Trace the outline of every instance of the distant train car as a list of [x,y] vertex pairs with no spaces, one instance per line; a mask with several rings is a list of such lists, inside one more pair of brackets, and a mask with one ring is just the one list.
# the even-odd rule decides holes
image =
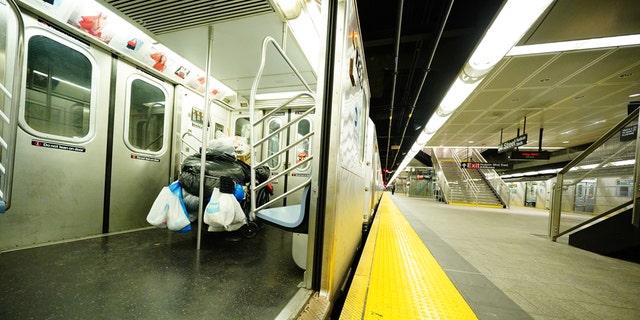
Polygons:
[[[213,74],[228,75],[223,81],[198,67],[201,61],[190,61],[177,54],[97,2],[18,0],[19,12],[8,5],[0,5],[10,18],[3,32],[9,44],[24,43],[24,51],[2,48],[7,71],[5,78],[13,79],[14,71],[21,76],[19,104],[4,104],[5,113],[17,115],[15,128],[3,126],[8,148],[3,152],[2,165],[10,171],[3,174],[2,194],[7,210],[0,217],[0,250],[11,250],[150,227],[145,218],[160,189],[178,178],[184,158],[199,152],[218,139],[237,140],[237,157],[254,168],[261,164],[271,169],[269,183],[273,188],[273,201],[263,212],[253,205],[251,219],[266,219],[268,209],[303,204],[301,228],[284,225],[278,227],[292,231],[294,261],[306,270],[301,289],[307,299],[316,291],[317,297],[303,303],[334,303],[352,271],[352,265],[381,196],[383,185],[375,128],[368,116],[370,94],[355,1],[307,2],[299,20],[310,29],[284,22],[278,11],[219,22],[212,31],[217,44],[214,49]],[[254,190],[266,186],[253,178],[245,187]],[[283,25],[292,32],[282,34]]]

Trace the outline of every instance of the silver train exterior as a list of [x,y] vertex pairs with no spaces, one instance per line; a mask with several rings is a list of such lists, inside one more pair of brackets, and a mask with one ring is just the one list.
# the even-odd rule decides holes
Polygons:
[[[308,298],[316,293],[316,303],[332,304],[343,288],[363,239],[363,231],[371,222],[384,188],[374,125],[368,117],[370,95],[355,0],[308,2],[303,14],[316,13],[306,22],[313,26],[315,41],[301,41],[310,35],[289,24],[289,33],[282,33],[283,20],[277,12],[223,22],[208,30],[216,41],[213,45],[212,79],[207,83],[203,81],[205,73],[197,67],[202,61],[191,61],[166,48],[177,38],[166,38],[167,47],[158,44],[138,30],[122,36],[122,30],[93,29],[88,20],[110,13],[108,22],[120,21],[114,13],[90,1],[18,1],[19,13],[11,6],[13,0],[0,4],[6,43],[0,50],[4,84],[10,87],[15,72],[21,75],[19,110],[11,110],[5,89],[3,111],[17,117],[16,132],[3,123],[3,134],[10,143],[3,153],[3,195],[8,208],[0,217],[0,251],[12,250],[147,228],[146,215],[160,189],[176,179],[183,158],[198,151],[202,141],[221,137],[248,137],[247,124],[254,118],[267,117],[257,129],[258,135],[267,134],[272,127],[285,127],[290,119],[313,107],[303,121],[282,131],[257,152],[255,161],[269,157],[291,136],[299,136],[313,131],[304,151],[313,161],[282,176],[274,184],[276,195],[294,187],[305,178],[311,178],[311,199],[308,235],[296,241],[303,252],[301,265],[306,271],[300,296]],[[283,58],[272,51],[263,54],[268,62],[259,85],[256,81],[262,52],[260,48],[267,36],[287,43]],[[286,97],[306,89],[313,99],[270,115],[270,111]],[[268,163],[274,174],[296,162],[300,155],[297,151],[283,153]],[[206,52],[207,40],[195,39],[190,52]],[[236,76],[225,84],[217,80],[217,69]],[[283,205],[299,202],[300,198],[293,195],[282,200]],[[171,53],[166,60],[156,55],[162,51]],[[14,50],[24,40],[24,53]],[[207,100],[202,93],[208,88],[212,98]]]

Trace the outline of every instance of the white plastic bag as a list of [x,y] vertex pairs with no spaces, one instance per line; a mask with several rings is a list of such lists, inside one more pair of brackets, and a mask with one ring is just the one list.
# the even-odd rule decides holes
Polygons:
[[162,228],[166,228],[167,218],[167,214],[170,208],[171,200],[174,196],[168,187],[163,187],[154,202],[146,218],[149,223],[154,226]]
[[221,193],[219,188],[214,188],[210,200],[205,209],[203,221],[210,226],[209,231],[220,231],[218,230],[233,231],[239,229],[242,225],[246,224],[246,217],[240,205],[233,194]]
[[171,183],[168,187],[163,187],[153,204],[147,216],[147,221],[152,225],[162,228],[167,228],[171,230],[185,232],[190,230],[190,222],[183,204],[181,200],[181,188],[178,181]]

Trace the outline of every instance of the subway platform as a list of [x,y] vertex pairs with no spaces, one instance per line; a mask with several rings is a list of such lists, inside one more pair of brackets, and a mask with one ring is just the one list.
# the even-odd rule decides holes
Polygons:
[[582,319],[640,319],[640,264],[603,256],[569,246],[565,236],[554,243],[547,238],[548,222],[548,211],[528,208],[498,209],[448,205],[431,200],[386,193],[383,197],[341,312],[340,319]]

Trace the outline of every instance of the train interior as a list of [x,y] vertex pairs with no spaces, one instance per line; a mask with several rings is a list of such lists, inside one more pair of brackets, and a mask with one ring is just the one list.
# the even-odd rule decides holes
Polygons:
[[[112,11],[109,4],[91,2],[18,0],[24,27],[23,39],[25,47],[22,75],[24,107],[19,109],[14,166],[11,203],[0,224],[0,243],[4,270],[14,270],[32,260],[45,269],[56,269],[61,281],[73,290],[84,283],[106,282],[109,277],[127,270],[111,289],[98,285],[96,295],[113,296],[120,294],[116,284],[142,288],[150,286],[154,276],[173,279],[178,286],[203,286],[203,282],[220,284],[204,289],[204,295],[185,305],[198,306],[211,296],[224,298],[205,310],[238,318],[251,318],[263,311],[273,317],[295,307],[311,295],[312,273],[320,264],[311,253],[324,236],[313,231],[318,165],[320,113],[316,108],[325,56],[319,3],[308,3],[297,20],[315,27],[296,27],[266,0],[245,11],[231,8],[241,13],[216,22],[214,26],[165,33],[154,39]],[[211,185],[223,189],[221,177],[230,175],[242,189],[241,208],[245,219],[241,228],[213,228],[207,225],[204,211],[213,195]],[[169,182],[180,181],[184,205],[190,220],[189,226],[174,231],[151,226],[148,217],[151,206]],[[339,254],[337,278],[328,280],[334,292],[345,277],[346,265],[352,260],[365,221],[359,212],[343,227],[355,230],[349,238],[348,254]],[[15,281],[2,284],[3,296],[14,296],[1,307],[18,315],[44,316],[17,301],[31,299],[35,287],[15,292]],[[355,207],[369,219],[376,201],[372,192]],[[369,120],[370,130],[367,146],[368,163],[375,162],[375,129]],[[189,299],[196,292],[165,292],[158,286],[157,299],[182,295],[176,301]],[[4,19],[11,42],[20,22],[8,12]],[[64,303],[70,293],[62,289],[57,298],[48,299],[45,308]],[[189,279],[173,274],[157,274],[169,266],[194,277]],[[101,259],[80,275],[75,274],[74,266]],[[17,280],[42,283],[45,279],[17,276]],[[129,250],[117,249],[111,245],[127,241]],[[199,309],[183,311],[182,315],[199,315]],[[115,268],[112,259],[131,262]],[[365,179],[370,183],[382,183],[371,174]],[[361,106],[359,119],[366,119],[366,106]],[[267,189],[271,193],[270,202],[262,198]],[[205,69],[214,70],[207,82]],[[201,177],[200,165],[207,166]]]

